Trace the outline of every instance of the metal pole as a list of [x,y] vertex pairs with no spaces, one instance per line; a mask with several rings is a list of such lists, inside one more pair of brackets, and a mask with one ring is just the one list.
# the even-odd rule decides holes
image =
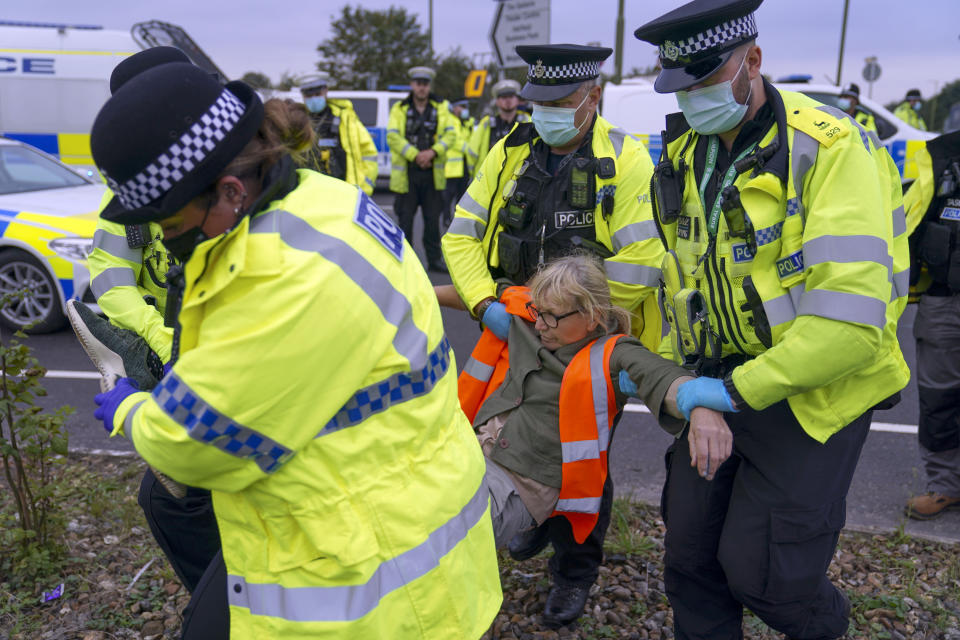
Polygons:
[[844,0],[844,8],[841,35],[836,81],[837,86],[841,85],[842,66],[845,46],[845,39],[847,24],[849,5],[849,0]]
[[433,15],[433,0],[428,0],[429,10],[429,26],[428,30],[429,38],[429,48],[430,58],[433,58],[434,49],[433,36],[434,32],[433,25],[434,20]]
[[618,12],[616,24],[616,40],[615,63],[615,71],[614,84],[620,84],[622,77],[623,49],[624,23],[624,0],[619,0],[618,5]]

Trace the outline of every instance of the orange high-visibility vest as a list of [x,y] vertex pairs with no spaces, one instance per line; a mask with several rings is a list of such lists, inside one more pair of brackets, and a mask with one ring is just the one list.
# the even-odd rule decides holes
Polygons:
[[559,405],[559,427],[562,451],[562,482],[558,501],[552,516],[563,515],[571,524],[575,540],[581,545],[597,523],[604,485],[608,473],[607,454],[613,422],[619,413],[610,376],[609,360],[616,342],[624,334],[617,334],[594,340],[578,352],[566,367],[561,385]]
[[[501,384],[509,367],[509,359],[507,342],[499,338],[486,327],[458,379],[458,395],[462,410],[472,423],[481,405]],[[527,306],[531,299],[529,287],[513,286],[506,289],[501,296],[501,301],[506,307],[508,313],[522,317],[532,322],[534,319]]]
[[[576,542],[582,544],[596,524],[607,472],[607,452],[612,424],[619,412],[610,378],[609,359],[616,341],[625,334],[617,334],[594,340],[580,350],[566,367],[561,384],[559,407],[559,427],[562,451],[562,479],[558,502],[551,516],[562,515],[570,521]],[[509,367],[509,355],[506,341],[500,340],[490,329],[485,329],[458,379],[458,391],[461,407],[472,423],[481,405],[501,384]],[[530,299],[529,288],[520,286],[507,288],[501,298],[509,313],[533,320],[526,306]]]

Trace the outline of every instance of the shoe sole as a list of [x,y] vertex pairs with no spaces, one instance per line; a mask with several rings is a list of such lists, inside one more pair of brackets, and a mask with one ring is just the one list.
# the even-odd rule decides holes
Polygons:
[[909,518],[922,521],[927,521],[935,518],[947,511],[956,509],[960,509],[960,503],[953,503],[936,512],[931,514],[924,514],[914,510],[909,507],[905,508],[904,513]]
[[100,384],[101,392],[109,392],[115,385],[117,380],[126,375],[125,368],[121,357],[106,346],[91,333],[74,305],[83,303],[72,299],[67,305],[67,316],[81,346],[101,375]]
[[[121,357],[96,338],[89,330],[75,306],[82,303],[76,300],[72,300],[67,303],[67,316],[81,346],[101,375],[100,384],[101,392],[105,393],[113,389],[118,379],[126,376],[125,368]],[[150,468],[158,481],[173,497],[180,499],[185,498],[187,491],[187,487],[151,467]]]

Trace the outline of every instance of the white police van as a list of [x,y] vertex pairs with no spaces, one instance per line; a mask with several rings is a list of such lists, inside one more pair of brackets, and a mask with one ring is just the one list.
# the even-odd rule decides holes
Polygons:
[[95,171],[90,153],[89,134],[96,115],[105,101],[110,97],[109,78],[115,66],[124,58],[142,49],[160,45],[174,46],[185,52],[193,62],[213,73],[222,74],[190,37],[180,27],[156,21],[136,23],[130,31],[108,30],[98,26],[0,21],[0,135],[27,143],[92,176]]
[[[608,82],[604,88],[601,115],[616,126],[621,127],[641,139],[647,146],[655,163],[659,160],[662,146],[661,135],[667,114],[679,111],[674,94],[660,94],[655,92],[651,81],[636,78],[624,80],[619,86]],[[926,140],[933,138],[936,134],[915,129],[897,118],[883,105],[863,96],[860,101],[862,107],[874,115],[879,137],[892,156],[905,182],[911,181],[917,177],[917,168],[912,156],[923,147]],[[773,83],[778,89],[801,92],[822,103],[836,107],[841,88],[833,85],[819,85],[803,83]]]

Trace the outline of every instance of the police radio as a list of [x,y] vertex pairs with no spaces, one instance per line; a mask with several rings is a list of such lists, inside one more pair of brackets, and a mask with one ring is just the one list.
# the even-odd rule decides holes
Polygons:
[[576,157],[572,162],[569,187],[569,202],[572,208],[581,210],[592,209],[596,206],[596,178],[593,158]]
[[654,213],[662,223],[668,225],[676,222],[682,210],[685,165],[682,158],[680,171],[676,170],[669,158],[666,143],[667,137],[666,130],[661,133],[663,143],[661,159],[654,169],[653,178]]

